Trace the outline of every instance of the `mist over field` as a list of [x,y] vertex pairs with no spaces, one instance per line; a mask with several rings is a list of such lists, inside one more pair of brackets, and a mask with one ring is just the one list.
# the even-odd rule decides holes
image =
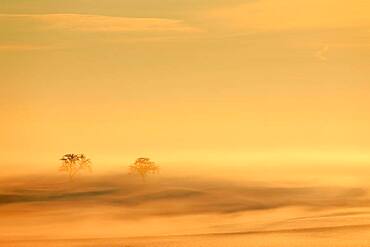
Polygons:
[[[1,179],[0,196],[0,214],[2,219],[0,227],[1,246],[30,246],[31,240],[39,246],[89,246],[147,246],[181,246],[185,245],[202,246],[207,243],[217,247],[226,244],[232,246],[266,246],[270,243],[279,245],[291,240],[291,246],[299,246],[306,241],[322,246],[329,246],[326,237],[345,246],[341,240],[345,234],[365,234],[370,227],[370,199],[369,188],[366,182],[362,182],[358,173],[333,172],[332,177],[326,176],[324,172],[311,169],[305,176],[293,178],[289,173],[293,174],[294,170],[269,167],[269,170],[260,169],[244,170],[244,178],[228,175],[213,177],[200,174],[158,174],[150,176],[144,182],[140,177],[125,172],[81,174],[73,181],[69,181],[66,174],[50,174],[6,177]],[[275,173],[275,179],[262,175],[268,172]],[[345,177],[352,182],[340,183]],[[354,240],[349,244],[359,244]]]
[[370,1],[306,0],[35,0],[0,0],[0,247],[298,247],[370,247],[370,96]]

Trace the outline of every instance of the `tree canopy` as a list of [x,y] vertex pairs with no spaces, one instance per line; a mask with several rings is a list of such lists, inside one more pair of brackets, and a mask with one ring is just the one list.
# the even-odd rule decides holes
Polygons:
[[64,154],[60,160],[63,162],[59,170],[63,172],[67,172],[71,181],[74,177],[82,170],[87,170],[91,171],[92,170],[91,165],[91,161],[83,154]]

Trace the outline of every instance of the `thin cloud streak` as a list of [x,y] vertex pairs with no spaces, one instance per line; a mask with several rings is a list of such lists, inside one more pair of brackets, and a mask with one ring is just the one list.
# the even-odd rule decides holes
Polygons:
[[0,18],[19,20],[20,19],[31,21],[38,21],[48,25],[48,29],[63,29],[71,31],[90,32],[179,32],[183,33],[200,32],[199,29],[186,25],[183,21],[174,19],[156,18],[143,18],[123,17],[119,17],[99,15],[73,14],[69,14],[0,14]]
[[31,51],[46,50],[50,50],[58,48],[55,46],[47,45],[43,45],[25,44],[0,44],[0,52],[3,51]]

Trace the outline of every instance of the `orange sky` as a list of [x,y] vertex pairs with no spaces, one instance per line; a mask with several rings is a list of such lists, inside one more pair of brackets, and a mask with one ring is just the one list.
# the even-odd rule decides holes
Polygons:
[[370,63],[369,3],[359,0],[343,3],[331,0],[306,2],[269,0],[248,1],[236,0],[166,2],[154,0],[133,2],[108,0],[103,2],[96,0],[84,1],[80,0],[57,2],[43,0],[36,4],[18,0],[3,0],[0,9],[0,99],[1,121],[0,136],[1,164],[14,170],[27,168],[41,170],[50,169],[61,155],[67,152],[84,152],[106,168],[124,165],[139,156],[149,156],[160,162],[175,163],[193,162],[253,164],[256,160],[260,162],[306,163],[311,160],[320,163],[369,163],[370,133],[369,67]]
[[[188,234],[249,232],[262,233],[291,229],[295,237],[284,238],[284,233],[247,235],[248,241],[269,243],[277,237],[284,244],[314,243],[315,238],[328,244],[357,246],[348,242],[366,240],[370,219],[369,201],[370,127],[370,1],[303,0],[114,0],[0,0],[0,168],[0,246],[8,239],[83,238],[95,238]],[[92,160],[92,173],[82,170],[70,179],[66,173],[58,172],[64,153],[84,153]],[[128,173],[128,167],[137,157],[148,157],[160,167],[160,172],[143,178]]]

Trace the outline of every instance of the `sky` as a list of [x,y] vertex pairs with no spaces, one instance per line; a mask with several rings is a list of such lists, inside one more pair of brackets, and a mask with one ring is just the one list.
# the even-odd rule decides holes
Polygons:
[[233,164],[244,167],[260,164],[273,164],[291,166],[327,164],[352,166],[356,164],[365,165],[370,162],[369,72],[370,58],[370,2],[361,0],[348,1],[320,0],[303,1],[291,0],[138,0],[66,0],[62,1],[42,0],[2,0],[0,7],[0,109],[1,113],[0,134],[0,163],[6,170],[5,174],[34,171],[53,171],[63,153],[82,152],[91,157],[98,170],[120,169],[141,156],[148,156],[160,163],[176,166],[183,164],[202,164],[206,167],[216,163],[225,168]]

